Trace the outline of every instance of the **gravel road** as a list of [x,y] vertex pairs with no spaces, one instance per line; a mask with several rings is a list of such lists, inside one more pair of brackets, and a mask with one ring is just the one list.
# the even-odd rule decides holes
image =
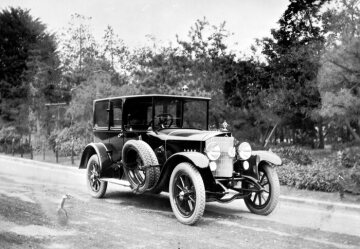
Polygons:
[[[100,248],[293,248],[360,248],[360,213],[355,211],[324,208],[317,206],[305,205],[288,202],[280,203],[274,214],[266,217],[250,214],[241,200],[226,204],[208,203],[203,219],[195,226],[186,226],[179,223],[172,213],[167,194],[153,195],[135,195],[129,189],[111,184],[104,199],[92,199],[86,191],[84,171],[69,167],[47,165],[35,162],[26,162],[0,157],[0,248],[51,248],[56,249],[77,248],[81,249]],[[64,193],[74,197],[65,201],[65,207],[68,215],[67,224],[59,223],[57,212],[58,206]]]

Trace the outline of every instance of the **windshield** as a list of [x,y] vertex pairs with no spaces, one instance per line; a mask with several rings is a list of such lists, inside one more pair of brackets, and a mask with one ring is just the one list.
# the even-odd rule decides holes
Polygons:
[[154,107],[155,107],[154,126],[156,129],[167,128],[184,128],[207,129],[207,100],[186,99],[164,98],[160,98],[155,100]]

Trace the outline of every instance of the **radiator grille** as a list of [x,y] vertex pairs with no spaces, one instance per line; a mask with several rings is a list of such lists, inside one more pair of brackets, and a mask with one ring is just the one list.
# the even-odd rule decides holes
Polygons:
[[221,153],[219,159],[215,161],[217,165],[216,171],[212,174],[216,177],[231,177],[233,172],[233,158],[231,158],[228,154],[229,149],[233,147],[234,145],[234,138],[232,137],[214,137],[212,138],[211,138],[206,141],[206,145],[210,143],[215,142],[219,145]]

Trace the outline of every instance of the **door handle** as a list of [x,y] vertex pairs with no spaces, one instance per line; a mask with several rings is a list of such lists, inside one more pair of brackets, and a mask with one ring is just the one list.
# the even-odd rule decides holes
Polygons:
[[118,134],[118,137],[121,138],[123,137],[123,133],[122,132]]

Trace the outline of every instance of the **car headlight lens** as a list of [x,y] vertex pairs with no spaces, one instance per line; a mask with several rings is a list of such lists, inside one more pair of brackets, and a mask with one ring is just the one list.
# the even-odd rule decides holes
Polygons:
[[221,153],[220,148],[218,144],[214,142],[210,143],[209,143],[206,148],[205,152],[210,160],[214,161],[218,159],[220,157]]
[[246,142],[244,142],[240,144],[238,148],[238,153],[241,159],[246,160],[250,158],[252,153],[252,150],[250,144]]

